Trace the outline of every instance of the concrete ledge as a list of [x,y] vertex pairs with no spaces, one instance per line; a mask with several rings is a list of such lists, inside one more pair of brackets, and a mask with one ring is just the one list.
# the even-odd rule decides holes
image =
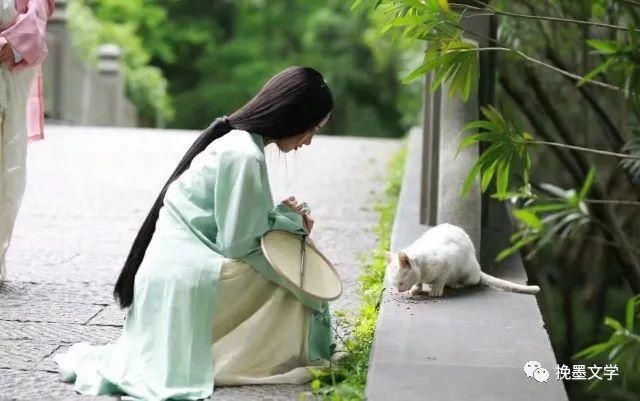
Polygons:
[[[567,397],[562,383],[555,380],[556,363],[535,296],[503,292],[485,288],[467,288],[457,291],[446,289],[444,298],[412,298],[388,288],[384,294],[371,356],[366,391],[367,401],[384,401],[405,399],[451,401],[473,400],[478,401],[516,401],[533,400],[565,401]],[[392,236],[392,249],[397,250],[407,246],[429,227],[419,224],[419,187],[421,149],[419,132],[415,131],[410,134],[409,153]],[[503,204],[493,204],[490,213],[490,223],[483,233],[483,253],[489,261],[508,241],[508,234],[511,229]],[[484,268],[494,275],[523,283],[527,281],[520,257],[513,257],[498,268]],[[528,360],[537,360],[550,372],[548,383],[540,383],[524,375],[523,366]]]
[[422,148],[421,138],[422,132],[420,128],[413,128],[409,134],[408,143],[408,150],[401,190],[395,216],[391,240],[392,248],[396,249],[404,247],[411,243],[429,227],[420,223],[420,191],[421,173],[420,169],[422,162],[421,160]]

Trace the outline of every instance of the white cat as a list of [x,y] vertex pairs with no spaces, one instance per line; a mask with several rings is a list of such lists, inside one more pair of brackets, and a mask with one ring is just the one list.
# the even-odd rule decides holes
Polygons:
[[474,246],[470,238],[462,228],[449,224],[440,224],[428,230],[410,246],[396,253],[386,252],[386,257],[388,264],[388,277],[391,285],[397,288],[400,293],[411,289],[412,294],[422,293],[422,284],[431,284],[429,295],[438,297],[443,295],[444,287],[459,288],[464,286],[480,284],[508,291],[529,294],[536,294],[541,289],[537,286],[527,286],[500,279],[482,272],[477,260]]

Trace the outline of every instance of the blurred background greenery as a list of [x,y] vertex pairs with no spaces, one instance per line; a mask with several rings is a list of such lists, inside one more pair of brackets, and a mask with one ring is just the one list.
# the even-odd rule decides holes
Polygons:
[[399,78],[416,63],[420,55],[404,40],[381,37],[379,16],[370,7],[350,12],[350,2],[341,0],[272,1],[260,0],[192,0],[186,1],[164,0],[71,0],[68,9],[69,21],[75,48],[84,59],[90,60],[99,44],[114,43],[122,47],[128,95],[138,108],[141,115],[141,125],[191,129],[202,129],[218,116],[231,113],[249,99],[271,75],[290,65],[309,65],[322,72],[333,91],[336,105],[331,121],[324,132],[332,134],[375,136],[400,136],[418,120],[421,101],[420,84],[402,85]]

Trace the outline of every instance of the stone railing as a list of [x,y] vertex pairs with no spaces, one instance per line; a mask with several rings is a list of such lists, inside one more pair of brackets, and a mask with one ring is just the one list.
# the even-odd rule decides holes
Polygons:
[[[477,401],[568,400],[562,382],[555,380],[556,362],[535,296],[511,293],[484,288],[446,289],[444,298],[412,298],[388,288],[384,291],[370,362],[366,391],[367,401],[406,400]],[[481,195],[477,185],[466,198],[459,196],[464,180],[481,151],[478,147],[471,147],[456,155],[460,140],[469,133],[460,133],[465,124],[478,118],[480,105],[491,102],[494,83],[492,59],[489,52],[481,52],[480,63],[482,72],[479,90],[465,104],[457,98],[449,98],[447,84],[433,94],[429,92],[430,77],[426,78],[422,127],[414,129],[409,135],[409,152],[391,240],[392,250],[399,250],[410,244],[431,226],[447,222],[461,226],[468,232],[475,244],[484,272],[516,282],[526,283],[527,279],[520,256],[514,256],[498,266],[493,261],[498,252],[507,246],[512,227],[505,205]],[[482,15],[463,19],[464,28],[473,34],[467,40],[490,37],[495,31],[495,20]],[[529,360],[539,361],[550,373],[549,381],[545,383],[526,377],[523,366]]]
[[72,47],[72,42],[67,25],[66,0],[56,0],[56,10],[47,26],[47,42],[49,53],[42,67],[43,73],[45,101],[45,114],[48,119],[59,121],[73,125],[122,126],[137,126],[137,110],[126,96],[121,64],[121,51],[116,45],[106,44],[97,49],[98,62],[96,66],[92,66],[79,59]]

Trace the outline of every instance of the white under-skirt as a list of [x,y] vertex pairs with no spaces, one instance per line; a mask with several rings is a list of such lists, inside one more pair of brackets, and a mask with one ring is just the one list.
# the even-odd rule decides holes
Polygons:
[[307,357],[309,322],[311,311],[285,289],[266,280],[254,269],[246,263],[236,260],[227,260],[222,267],[219,288],[220,293],[214,318],[214,381],[216,385],[269,384],[283,383],[290,384],[300,384],[311,380],[312,376],[307,368],[311,365]]
[[[213,381],[215,386],[227,386],[257,384],[300,384],[310,381],[313,377],[309,368],[326,366],[329,362],[322,360],[310,362],[307,356],[310,321],[313,312],[286,290],[268,281],[247,263],[239,260],[225,259],[222,266],[218,284],[218,297],[213,315]],[[118,347],[117,343],[94,347],[87,343],[79,343],[72,346],[67,353],[56,356],[61,376],[66,381],[75,381],[75,390],[84,394],[121,394],[129,388],[147,394],[144,399],[166,399],[167,391],[176,391],[164,387],[150,388],[151,382],[138,383],[136,377],[146,377],[136,373],[124,374],[123,384],[105,379],[105,366],[113,366],[114,360],[126,368],[114,370],[128,372],[131,368],[128,359],[132,356]],[[170,397],[178,399],[193,399],[205,397],[212,389],[190,390],[184,392],[185,397]],[[180,371],[175,373],[189,376],[189,372]],[[156,335],[171,336],[171,331]],[[121,355],[114,359],[112,355]]]

